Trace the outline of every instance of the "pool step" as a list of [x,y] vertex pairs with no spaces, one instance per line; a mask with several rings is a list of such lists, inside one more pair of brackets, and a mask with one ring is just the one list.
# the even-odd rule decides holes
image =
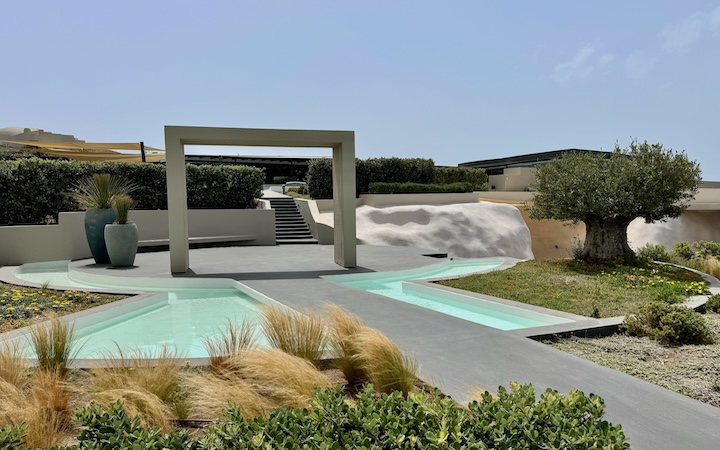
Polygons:
[[269,198],[270,205],[275,211],[275,229],[276,241],[278,245],[285,244],[316,244],[319,242],[312,237],[308,226],[304,220],[293,198],[288,197],[284,198]]

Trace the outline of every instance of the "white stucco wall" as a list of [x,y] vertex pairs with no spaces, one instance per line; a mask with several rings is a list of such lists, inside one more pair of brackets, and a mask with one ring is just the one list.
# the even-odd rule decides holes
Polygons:
[[465,257],[507,256],[523,259],[533,258],[530,232],[519,211],[512,205],[483,202],[446,205],[417,205],[393,206],[380,208],[364,205],[357,209],[357,234],[359,242],[366,244],[412,246],[446,252],[452,256]]

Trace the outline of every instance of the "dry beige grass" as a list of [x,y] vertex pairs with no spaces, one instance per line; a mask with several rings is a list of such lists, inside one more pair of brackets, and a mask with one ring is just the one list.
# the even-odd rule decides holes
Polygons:
[[0,427],[25,423],[27,427],[23,441],[28,448],[42,448],[57,445],[65,439],[73,428],[69,406],[72,389],[62,374],[58,371],[39,370],[34,375],[24,390],[4,380],[0,380]]
[[357,334],[368,328],[360,318],[350,313],[339,306],[332,304],[328,304],[325,309],[332,323],[330,335],[331,345],[333,349],[337,367],[343,374],[348,383],[352,385],[367,381],[368,377],[366,372],[364,371],[358,358],[359,350],[356,339]]
[[244,351],[255,347],[257,343],[257,337],[255,333],[255,325],[252,321],[234,322],[227,319],[225,323],[224,329],[220,329],[218,334],[213,338],[204,338],[204,343],[210,359],[210,369],[215,372],[222,371],[227,368],[227,361],[238,356]]
[[388,393],[392,391],[400,391],[406,396],[414,387],[417,380],[417,362],[412,358],[403,354],[397,346],[386,336],[379,331],[371,328],[367,328],[356,335],[356,341],[359,351],[356,357],[357,361],[366,373],[378,392]]
[[105,355],[105,367],[92,370],[92,377],[90,397],[107,407],[118,400],[123,400],[125,409],[128,414],[139,412],[144,423],[156,424],[166,428],[170,417],[185,418],[189,407],[184,395],[185,387],[181,360],[175,351],[164,347],[159,354],[151,354],[138,350],[124,351],[119,347],[114,354]]
[[56,317],[50,320],[50,323],[41,323],[32,327],[30,333],[31,340],[38,360],[38,366],[42,369],[57,370],[64,374],[77,353],[74,340],[75,337],[73,325]]
[[267,415],[273,407],[272,403],[257,393],[249,382],[239,377],[236,373],[226,371],[222,373],[192,376],[189,381],[191,388],[191,418],[200,419],[220,419],[228,406],[229,401],[239,408],[243,417],[248,418]]
[[125,388],[111,389],[95,392],[91,394],[91,398],[107,409],[120,399],[123,403],[123,409],[132,417],[136,416],[140,417],[143,426],[159,426],[165,433],[170,430],[170,418],[173,413],[169,406],[162,402],[160,398],[154,394],[137,386]]
[[325,389],[330,388],[332,384],[329,379],[310,362],[302,358],[288,354],[278,349],[254,349],[246,352],[239,358],[232,360],[230,366],[232,371],[249,383],[254,390],[278,407],[299,408],[308,406],[314,389],[318,387]]
[[706,269],[705,272],[711,275],[716,278],[720,278],[720,260],[714,257],[709,257],[705,262]]
[[314,312],[297,312],[284,307],[268,306],[262,309],[263,315],[262,327],[265,335],[272,347],[277,348],[285,352],[305,359],[317,365],[322,358],[329,341],[324,319],[318,314]]
[[17,342],[11,343],[3,342],[0,346],[0,380],[7,382],[20,389],[25,388],[29,379],[28,374],[28,370],[21,347]]

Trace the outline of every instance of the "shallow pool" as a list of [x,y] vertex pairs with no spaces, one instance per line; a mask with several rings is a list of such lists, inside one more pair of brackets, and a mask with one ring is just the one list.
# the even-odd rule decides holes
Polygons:
[[417,270],[350,275],[330,276],[325,278],[345,285],[432,310],[448,315],[501,330],[511,330],[574,322],[573,320],[479,298],[474,296],[461,294],[432,286],[425,283],[415,283],[411,281],[420,280],[451,278],[494,269],[502,264],[502,260],[482,259],[472,260],[449,261]]
[[[15,276],[25,281],[75,289],[111,288],[141,291],[157,291],[156,295],[136,301],[125,301],[114,303],[100,311],[78,317],[73,323],[80,348],[76,357],[80,359],[97,359],[117,353],[117,348],[140,351],[146,355],[158,355],[164,347],[170,347],[182,358],[197,358],[208,357],[203,340],[217,336],[224,329],[226,321],[259,323],[260,307],[274,301],[232,280],[216,279],[214,284],[210,279],[195,280],[205,286],[201,288],[172,287],[178,284],[188,284],[194,280],[166,278],[160,281],[137,278],[104,278],[92,282],[78,281],[68,270],[67,262],[52,264],[28,264],[15,270]],[[265,346],[266,342],[257,329],[258,345]],[[226,288],[233,284],[242,287],[247,293],[237,288]],[[225,288],[210,288],[211,283]],[[116,284],[121,281],[127,284],[120,286]],[[34,357],[28,348],[28,357]],[[22,339],[23,346],[28,339]],[[164,288],[157,284],[164,283]]]

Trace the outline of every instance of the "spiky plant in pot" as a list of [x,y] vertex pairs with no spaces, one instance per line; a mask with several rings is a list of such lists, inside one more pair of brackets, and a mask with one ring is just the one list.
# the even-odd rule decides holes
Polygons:
[[129,211],[133,203],[132,199],[126,194],[117,195],[113,200],[113,208],[116,214],[117,220],[113,223],[105,225],[104,233],[108,254],[112,264],[115,267],[128,267],[133,265],[137,251],[138,243],[138,231],[136,225],[128,220]]

